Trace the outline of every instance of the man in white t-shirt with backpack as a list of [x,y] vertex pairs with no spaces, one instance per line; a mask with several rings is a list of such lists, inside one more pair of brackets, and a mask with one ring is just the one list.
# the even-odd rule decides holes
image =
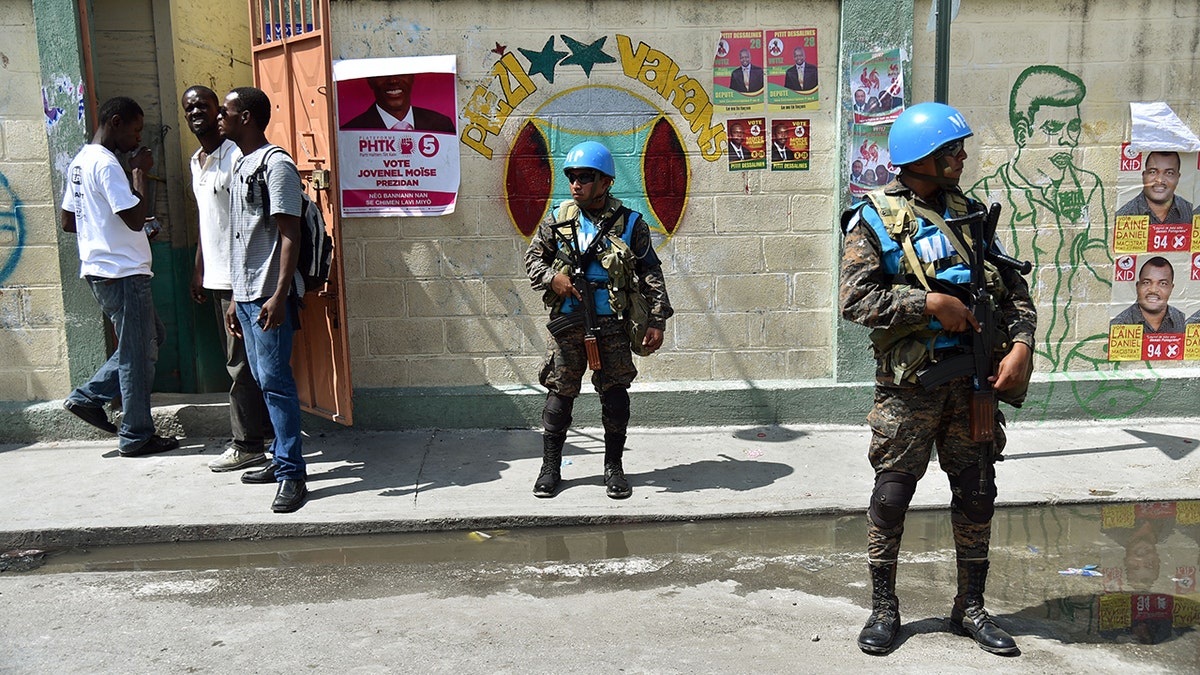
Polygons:
[[254,87],[237,87],[226,95],[218,116],[218,128],[224,137],[236,143],[244,156],[234,165],[230,186],[231,266],[232,304],[225,318],[228,331],[244,339],[248,362],[264,396],[276,437],[271,448],[274,459],[265,469],[243,473],[242,483],[278,483],[272,511],[289,513],[300,508],[306,500],[306,466],[301,450],[301,410],[290,362],[294,331],[298,328],[297,299],[304,294],[303,280],[296,270],[299,257],[303,191],[297,167],[288,155],[267,141],[264,132],[271,118],[271,102],[264,92]]
[[[155,310],[150,287],[152,257],[147,232],[150,209],[145,198],[147,173],[154,161],[148,148],[140,145],[144,118],[142,108],[132,99],[117,96],[99,107],[97,128],[91,142],[83,147],[68,167],[61,215],[63,231],[77,234],[81,277],[86,280],[106,317],[110,320],[117,336],[117,349],[88,382],[75,389],[64,402],[65,408],[91,425],[119,436],[118,454],[131,457],[168,451],[179,446],[177,438],[157,436],[151,414],[150,397],[159,347],[165,339],[165,329]],[[124,407],[120,430],[109,420],[104,405],[119,396]],[[126,154],[132,172],[127,175],[116,154]]]
[[193,192],[197,204],[199,231],[191,289],[192,299],[197,303],[208,303],[211,290],[225,349],[227,371],[233,383],[228,393],[232,441],[223,453],[207,464],[213,472],[232,471],[266,463],[270,460],[264,452],[264,440],[274,435],[264,397],[247,362],[244,340],[225,329],[225,315],[232,303],[230,260],[232,246],[229,197],[234,163],[243,156],[234,142],[221,136],[217,126],[217,118],[221,104],[213,89],[196,84],[184,91],[181,101],[190,129],[200,143],[190,162]]

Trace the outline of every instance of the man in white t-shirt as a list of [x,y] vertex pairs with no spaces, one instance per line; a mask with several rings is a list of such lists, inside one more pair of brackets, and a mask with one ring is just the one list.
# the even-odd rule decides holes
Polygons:
[[232,286],[230,272],[231,235],[229,192],[233,165],[243,155],[235,143],[222,137],[217,126],[217,117],[221,104],[214,91],[201,84],[186,89],[181,101],[189,127],[201,146],[191,158],[192,187],[198,208],[199,232],[191,290],[192,299],[198,303],[207,302],[210,290],[217,301],[212,304],[216,311],[227,358],[227,370],[232,380],[229,396],[232,442],[221,455],[207,465],[214,472],[230,471],[266,463],[268,458],[264,451],[264,439],[274,435],[264,397],[247,362],[244,340],[224,328],[226,314],[232,301]]
[[[86,279],[104,314],[112,323],[118,342],[116,350],[86,384],[74,390],[64,402],[64,408],[96,427],[119,436],[119,453],[123,456],[141,456],[178,448],[178,439],[156,435],[150,407],[150,395],[159,348],[165,338],[165,330],[155,310],[151,294],[151,253],[146,229],[150,207],[142,197],[146,190],[146,173],[154,162],[149,150],[140,144],[144,113],[136,102],[124,96],[108,100],[99,108],[97,129],[90,143],[84,146],[69,165],[61,215],[63,231],[76,233],[81,265],[80,276]],[[124,412],[119,433],[102,407],[119,395]],[[117,158],[117,153],[127,154],[132,173],[128,177]]]

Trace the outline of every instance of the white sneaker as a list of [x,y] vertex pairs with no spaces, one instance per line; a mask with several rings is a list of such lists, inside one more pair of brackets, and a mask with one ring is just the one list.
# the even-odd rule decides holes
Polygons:
[[243,450],[231,445],[218,457],[208,463],[208,467],[214,472],[226,472],[266,463],[269,461],[267,456],[261,451],[256,452]]

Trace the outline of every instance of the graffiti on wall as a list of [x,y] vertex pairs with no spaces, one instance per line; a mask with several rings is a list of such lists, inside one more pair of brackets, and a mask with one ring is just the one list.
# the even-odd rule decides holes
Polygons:
[[[588,43],[566,35],[550,36],[539,49],[517,47],[528,68],[504,44],[491,51],[501,53],[486,82],[477,85],[465,106],[461,142],[490,161],[496,149],[496,138],[517,109],[540,89],[536,76],[552,86],[560,69],[577,66],[590,81],[595,73],[604,72],[606,81],[618,69],[618,82],[633,81],[642,85],[635,90],[607,83],[593,83],[556,92],[536,109],[521,115],[521,123],[506,156],[505,193],[509,214],[516,229],[528,239],[556,202],[569,197],[569,187],[563,183],[558,163],[572,145],[587,139],[600,139],[612,150],[617,164],[617,192],[629,207],[641,212],[660,244],[675,233],[685,208],[689,182],[688,152],[684,132],[692,136],[696,153],[711,163],[723,158],[725,135],[723,124],[713,121],[713,105],[700,81],[680,73],[680,66],[665,53],[623,35],[616,35],[616,56],[605,51],[607,35]],[[558,37],[566,49],[558,49]]]
[[20,261],[24,246],[25,231],[20,200],[10,187],[5,176],[0,173],[0,285],[8,280]]
[[[1107,332],[1080,338],[1075,337],[1076,303],[1087,298],[1089,286],[1103,285],[1106,299],[1109,294],[1112,259],[1107,242],[1108,220],[1104,189],[1098,175],[1081,167],[1076,152],[1083,126],[1080,109],[1088,91],[1079,76],[1051,64],[1027,67],[1016,79],[1010,92],[1009,119],[1017,149],[1011,160],[973,185],[970,195],[986,203],[998,202],[1004,207],[1000,226],[1007,227],[1016,257],[1032,259],[1037,276],[1031,286],[1044,332],[1035,354],[1049,363],[1051,373],[1084,374],[1070,383],[1077,404],[1096,418],[1119,418],[1135,413],[1151,400],[1160,386],[1156,377],[1143,380],[1117,379],[1118,365],[1107,362]],[[1055,388],[1053,380],[1043,399],[1027,401],[1028,413],[1043,419]]]
[[41,90],[45,117],[48,133],[64,119],[72,119],[75,123],[80,125],[84,124],[85,108],[84,86],[82,82],[76,83],[64,75],[59,75],[52,86],[43,86]]

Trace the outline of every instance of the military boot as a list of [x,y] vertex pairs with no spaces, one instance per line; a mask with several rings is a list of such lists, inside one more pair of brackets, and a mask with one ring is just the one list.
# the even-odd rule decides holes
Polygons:
[[872,612],[858,637],[858,645],[863,652],[874,654],[883,654],[889,652],[900,629],[900,619],[898,598],[895,593],[896,562],[890,563],[870,563],[869,567],[872,584]]
[[565,441],[566,434],[543,432],[543,463],[533,489],[534,496],[541,498],[550,498],[555,496],[561,477],[562,452]]
[[632,490],[624,474],[622,461],[626,434],[621,434],[606,432],[605,437],[604,481],[607,496],[613,499],[624,499],[631,496]]
[[960,634],[972,637],[982,649],[992,653],[1006,655],[1015,654],[1020,651],[1012,637],[995,623],[984,607],[983,597],[989,565],[986,561],[958,561],[958,591],[949,621],[951,630]]

